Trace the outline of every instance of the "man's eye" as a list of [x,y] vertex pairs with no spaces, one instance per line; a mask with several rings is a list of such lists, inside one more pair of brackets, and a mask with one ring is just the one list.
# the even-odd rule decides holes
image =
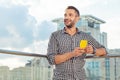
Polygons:
[[64,17],[66,17],[66,14],[64,14]]
[[69,16],[72,16],[72,14],[69,14]]

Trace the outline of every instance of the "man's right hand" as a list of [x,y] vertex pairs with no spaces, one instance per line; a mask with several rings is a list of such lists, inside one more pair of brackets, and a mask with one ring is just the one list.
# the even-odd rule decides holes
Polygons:
[[76,47],[72,52],[69,52],[62,54],[55,55],[55,64],[59,64],[64,62],[68,60],[73,57],[77,57],[83,55],[81,54],[85,53],[85,49],[80,49],[80,47]]

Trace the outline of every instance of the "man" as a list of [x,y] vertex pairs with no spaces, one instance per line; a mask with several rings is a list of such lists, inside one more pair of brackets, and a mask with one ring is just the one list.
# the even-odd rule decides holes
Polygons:
[[[64,23],[65,25],[64,29],[56,31],[57,32],[52,33],[48,46],[48,50],[47,53],[48,59],[50,64],[55,65],[53,80],[85,80],[86,78],[84,68],[83,68],[85,63],[84,59],[87,53],[88,54],[94,54],[98,56],[102,56],[106,54],[106,51],[104,47],[100,44],[90,35],[78,30],[75,25],[80,18],[80,15],[78,10],[73,6],[68,6],[66,10],[65,9],[64,19]],[[81,40],[86,40],[88,41],[88,45],[85,49],[81,49],[79,46]]]

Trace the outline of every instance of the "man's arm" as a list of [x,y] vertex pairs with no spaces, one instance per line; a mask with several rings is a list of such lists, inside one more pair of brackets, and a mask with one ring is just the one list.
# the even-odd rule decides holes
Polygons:
[[85,54],[85,50],[81,49],[78,47],[77,47],[71,52],[65,53],[61,55],[55,55],[55,64],[59,64],[68,60],[73,57],[76,57],[81,56],[84,52]]
[[97,50],[96,48],[95,55],[98,56],[102,56],[106,55],[106,49],[104,48],[98,48]]
[[102,56],[106,55],[107,52],[105,48],[100,48],[96,49],[91,46],[93,45],[88,45],[85,50],[87,52],[85,53],[91,54],[95,54],[97,56]]
[[64,53],[58,53],[58,43],[55,35],[53,33],[50,38],[49,45],[48,43],[47,56],[48,60],[51,65],[58,64],[59,64],[68,60],[72,58],[72,57],[76,57],[82,55],[85,51],[81,49],[78,47],[76,47],[73,51]]
[[[107,52],[106,48],[97,41],[94,39],[96,38],[94,38],[90,35],[88,34],[89,45],[92,45],[90,46],[91,48],[90,53],[95,54],[97,56],[103,56],[107,54]],[[88,47],[88,49],[89,49],[89,48]]]
[[68,60],[73,57],[74,57],[74,54],[71,52],[67,52],[69,53],[65,53],[60,55],[55,55],[55,59],[54,57],[55,61],[55,64],[59,64]]

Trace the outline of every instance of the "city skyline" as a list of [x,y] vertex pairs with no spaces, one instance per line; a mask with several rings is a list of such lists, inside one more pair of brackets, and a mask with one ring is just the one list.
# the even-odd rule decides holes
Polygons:
[[[101,31],[106,32],[107,32],[108,36],[108,48],[113,49],[120,48],[120,42],[119,44],[120,39],[119,35],[120,33],[119,29],[118,29],[120,25],[120,18],[119,20],[120,14],[120,9],[119,11],[120,4],[119,6],[120,1],[118,0],[93,0],[92,1],[88,0],[65,0],[67,1],[63,0],[58,1],[56,0],[1,0],[0,3],[0,45],[0,49],[4,48],[6,49],[22,51],[29,52],[34,52],[39,53],[46,54],[47,44],[50,34],[51,33],[56,30],[57,30],[56,25],[55,25],[50,21],[56,18],[63,17],[65,8],[69,5],[72,5],[76,7],[80,10],[81,15],[84,15],[89,14],[99,18],[105,21],[106,23],[101,25]],[[11,65],[15,65],[18,61],[22,66],[23,64],[21,60],[23,59],[17,57],[17,56],[12,57],[8,56],[1,55],[0,58],[1,58],[0,62],[4,65],[10,65],[12,68],[13,66]],[[11,63],[10,59],[11,60],[16,61],[15,63]],[[9,63],[10,64],[5,64],[5,63]],[[4,63],[1,62],[5,61],[4,62]]]

